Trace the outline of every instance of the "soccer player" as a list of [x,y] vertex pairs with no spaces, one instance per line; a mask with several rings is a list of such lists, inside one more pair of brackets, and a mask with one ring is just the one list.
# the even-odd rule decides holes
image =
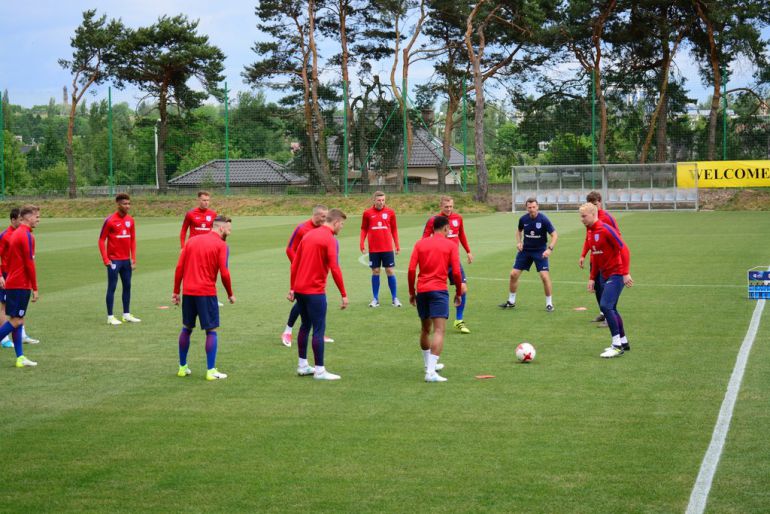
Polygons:
[[[458,245],[458,253],[460,244],[466,250],[468,264],[473,263],[473,257],[465,234],[462,217],[458,213],[454,212],[454,200],[449,196],[442,196],[440,199],[440,215],[447,217],[449,220],[449,228],[446,238]],[[467,295],[467,283],[464,271],[461,265],[460,272],[464,285],[461,304],[456,307],[456,318],[454,324],[454,328],[462,334],[466,334],[470,333],[463,319]],[[433,233],[434,216],[429,219],[424,229],[423,238],[431,237]],[[450,284],[453,284],[453,274],[451,269],[449,275]]]
[[[107,314],[107,324],[112,325],[119,325],[123,322],[140,322],[141,320],[130,313],[131,283],[132,272],[136,269],[136,229],[134,219],[128,214],[131,204],[130,196],[125,193],[119,193],[116,197],[117,211],[106,218],[100,233],[98,244],[102,258],[107,270],[108,282],[106,298]],[[123,311],[122,321],[117,319],[113,314],[114,296],[119,276],[121,280]]]
[[[599,191],[592,191],[587,194],[586,201],[597,206],[598,212],[598,219],[603,223],[609,225],[613,228],[621,235],[621,232],[615,218],[602,208],[602,197]],[[579,261],[579,265],[581,269],[584,267],[585,258],[591,247],[586,239]],[[597,283],[595,289],[597,304],[599,304],[602,292],[601,285]],[[601,313],[592,321],[606,325],[605,316]],[[625,249],[627,252],[627,245]]]
[[[552,285],[549,270],[549,263],[548,259],[555,247],[559,235],[546,215],[539,213],[539,205],[536,199],[532,197],[526,200],[527,213],[519,219],[517,230],[515,234],[518,252],[509,279],[509,299],[498,307],[505,309],[515,308],[518,281],[523,270],[530,271],[533,261],[542,281],[546,300],[546,311],[552,312],[554,308],[552,297]],[[548,234],[552,239],[548,245]]]
[[[7,278],[8,271],[5,265],[7,257],[8,246],[11,236],[20,223],[19,212],[20,208],[12,208],[10,212],[10,223],[7,229],[0,234],[0,269],[3,278]],[[8,320],[5,313],[5,291],[0,288],[0,326]],[[28,344],[38,344],[39,340],[33,338],[27,335],[25,325],[22,325],[22,342]],[[13,343],[8,335],[1,342],[3,348],[9,348],[13,347]]]
[[[286,247],[286,254],[291,264],[293,261],[300,243],[306,234],[312,230],[321,226],[324,222],[328,213],[327,207],[320,205],[316,205],[313,209],[311,218],[297,226],[291,236]],[[281,336],[281,341],[284,346],[291,347],[293,327],[300,314],[300,306],[295,302],[290,312],[287,324]],[[333,343],[335,339],[324,335],[324,343]]]
[[40,212],[38,207],[31,205],[26,205],[19,210],[20,223],[10,238],[6,257],[3,261],[3,265],[8,272],[7,278],[0,277],[0,287],[4,288],[6,293],[5,309],[9,319],[0,327],[0,340],[11,333],[16,356],[15,367],[20,368],[37,366],[36,362],[30,360],[24,355],[21,331],[29,302],[35,302],[39,299],[35,263],[35,239],[31,231],[39,224]]
[[211,195],[206,191],[200,191],[197,193],[198,201],[198,207],[187,212],[185,216],[180,234],[180,244],[183,249],[188,230],[191,238],[195,236],[209,233],[212,229],[213,220],[217,217],[217,213],[209,208]]
[[[298,248],[291,266],[290,290],[287,296],[288,301],[296,301],[300,309],[301,323],[297,340],[299,353],[297,372],[299,376],[313,375],[316,380],[339,380],[341,377],[326,370],[324,360],[324,337],[327,307],[326,284],[329,270],[342,297],[341,309],[348,307],[348,300],[338,259],[339,244],[335,236],[339,234],[347,217],[341,210],[332,209],[328,213],[322,226],[306,234]],[[312,327],[312,344],[315,366],[310,366],[307,359],[308,336]]]
[[232,290],[230,273],[228,267],[229,250],[225,242],[232,230],[231,219],[223,216],[218,216],[213,219],[212,230],[206,235],[189,239],[182,250],[176,266],[172,299],[173,304],[180,305],[180,287],[183,283],[182,307],[183,327],[179,336],[179,368],[177,376],[182,377],[192,374],[187,362],[191,334],[196,324],[196,317],[200,322],[201,327],[206,333],[206,345],[207,367],[206,380],[212,381],[227,378],[226,374],[219,372],[216,367],[216,356],[218,344],[217,328],[219,327],[219,305],[216,286],[217,274],[221,275],[221,281],[227,292],[229,301],[232,305],[236,300]]
[[402,304],[397,297],[397,281],[394,273],[395,257],[400,251],[397,228],[396,215],[393,210],[385,206],[386,196],[384,192],[377,190],[374,194],[374,205],[363,212],[360,237],[360,253],[365,253],[364,243],[368,238],[369,264],[372,271],[372,285],[373,299],[368,306],[374,308],[379,307],[379,295],[381,267],[385,267],[388,284],[392,298],[392,306],[401,308]]
[[588,284],[588,292],[595,292],[597,281],[601,288],[600,308],[606,319],[612,337],[611,345],[599,355],[604,358],[611,358],[621,356],[626,351],[630,351],[630,345],[626,337],[622,318],[617,309],[617,303],[624,287],[633,287],[633,281],[629,271],[630,263],[630,253],[620,235],[615,229],[599,220],[597,207],[591,203],[585,203],[579,209],[581,221],[587,228],[586,240],[589,244],[592,253],[590,277]]
[[[443,347],[443,343],[447,320],[449,316],[449,297],[446,283],[450,270],[454,275],[453,280],[456,290],[454,305],[459,306],[462,301],[462,295],[466,286],[463,282],[460,271],[459,246],[446,239],[449,232],[449,218],[440,215],[433,218],[434,237],[419,239],[413,249],[408,270],[408,282],[411,305],[416,306],[421,322],[420,344],[423,354],[426,382],[443,382],[447,380],[436,372],[444,368],[443,364],[438,363]],[[415,290],[415,274],[419,266],[419,276]],[[434,332],[431,339],[431,327]]]

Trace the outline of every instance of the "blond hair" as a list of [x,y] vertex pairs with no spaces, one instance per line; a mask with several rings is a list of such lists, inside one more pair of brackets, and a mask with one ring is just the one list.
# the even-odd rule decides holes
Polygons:
[[598,210],[597,206],[592,203],[588,202],[583,204],[579,207],[579,211],[582,215],[582,213],[588,213],[594,215],[598,214]]

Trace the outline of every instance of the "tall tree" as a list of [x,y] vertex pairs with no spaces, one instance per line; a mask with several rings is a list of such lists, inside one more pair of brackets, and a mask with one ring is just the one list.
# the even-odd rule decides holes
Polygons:
[[478,0],[467,16],[464,38],[471,69],[475,99],[474,120],[475,166],[477,178],[477,190],[475,198],[480,201],[486,201],[488,192],[488,172],[485,161],[484,128],[484,105],[485,101],[484,86],[489,79],[500,75],[516,73],[535,65],[542,63],[545,57],[537,52],[537,44],[540,39],[539,32],[547,30],[554,6],[551,0],[516,0],[501,2],[490,0]]
[[[199,106],[211,95],[222,99],[223,92],[218,85],[224,78],[222,74],[225,56],[219,48],[209,43],[209,37],[198,33],[198,20],[191,21],[184,14],[172,17],[162,16],[152,26],[126,30],[118,45],[118,61],[116,67],[117,85],[122,86],[130,82],[148,96],[157,100],[159,117],[157,164],[159,190],[164,193],[167,189],[167,179],[165,163],[165,147],[168,134],[169,105],[175,106],[179,112],[185,112]],[[194,77],[203,87],[204,91],[197,91],[191,88],[189,83]]]
[[58,64],[72,73],[72,88],[69,109],[69,117],[66,144],[64,149],[67,163],[69,185],[68,192],[70,198],[75,198],[77,194],[77,181],[73,153],[73,142],[76,112],[78,104],[86,92],[92,85],[101,83],[108,77],[110,67],[114,59],[115,46],[124,31],[124,26],[120,21],[112,20],[107,24],[106,14],[96,18],[96,10],[88,10],[83,12],[83,19],[70,41],[73,51],[71,59],[60,59]]
[[727,67],[739,56],[744,56],[760,66],[766,63],[765,51],[768,43],[762,39],[761,28],[770,24],[770,11],[765,0],[691,0],[698,20],[690,34],[693,52],[700,62],[702,79],[713,86],[708,127],[707,154],[709,160],[716,159],[716,137],[718,114],[722,97],[723,74]]
[[[300,91],[303,120],[303,131],[305,142],[301,151],[304,156],[303,161],[309,161],[312,175],[329,191],[338,191],[338,186],[332,178],[326,152],[325,125],[320,106],[322,95],[318,73],[319,57],[315,39],[316,4],[314,0],[262,0],[254,11],[259,21],[258,28],[270,36],[271,40],[256,42],[252,48],[260,60],[246,66],[243,75],[247,82],[257,87],[272,86],[283,90]],[[291,98],[286,100],[288,104],[294,102]]]

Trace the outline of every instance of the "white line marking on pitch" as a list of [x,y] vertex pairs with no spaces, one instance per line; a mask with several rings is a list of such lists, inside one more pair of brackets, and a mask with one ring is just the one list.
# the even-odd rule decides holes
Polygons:
[[686,514],[700,514],[704,512],[712,483],[722,452],[728,432],[733,412],[750,352],[756,336],[765,304],[765,300],[758,300],[746,335],[740,348],[736,361],[719,414],[708,449],[704,457],[688,503]]

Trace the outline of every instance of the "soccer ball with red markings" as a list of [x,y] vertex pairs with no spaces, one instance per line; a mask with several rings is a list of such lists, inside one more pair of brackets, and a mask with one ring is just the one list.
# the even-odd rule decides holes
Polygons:
[[536,351],[533,345],[527,342],[523,342],[517,346],[515,352],[517,360],[522,363],[525,363],[533,361],[536,355]]

